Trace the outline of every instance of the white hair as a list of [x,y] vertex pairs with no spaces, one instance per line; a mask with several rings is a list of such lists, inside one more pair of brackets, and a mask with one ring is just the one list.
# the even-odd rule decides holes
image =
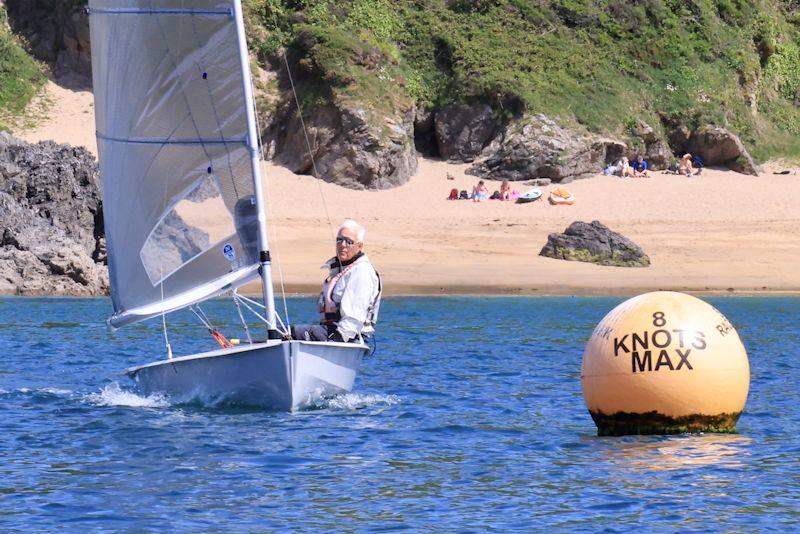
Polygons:
[[349,229],[357,233],[356,234],[357,242],[363,243],[365,238],[366,230],[363,226],[353,219],[345,219],[341,224],[339,228],[339,232],[343,229]]

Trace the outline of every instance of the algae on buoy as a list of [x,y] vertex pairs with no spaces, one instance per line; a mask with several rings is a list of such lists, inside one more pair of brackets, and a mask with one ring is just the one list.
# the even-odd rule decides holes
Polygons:
[[669,434],[689,432],[734,432],[748,395],[750,374],[746,351],[735,329],[722,313],[700,299],[682,293],[658,291],[633,297],[619,305],[606,315],[594,330],[584,350],[581,378],[585,402],[598,428],[598,435],[653,434]]

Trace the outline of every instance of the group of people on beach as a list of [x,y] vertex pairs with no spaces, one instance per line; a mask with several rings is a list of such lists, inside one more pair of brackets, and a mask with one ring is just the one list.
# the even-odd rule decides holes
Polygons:
[[[648,166],[642,155],[637,155],[635,159],[632,163],[624,156],[615,164],[609,165],[604,171],[604,175],[616,175],[622,177],[650,177],[650,172]],[[689,176],[701,174],[703,163],[701,159],[697,156],[693,157],[691,153],[686,153],[676,162],[674,161],[664,172],[668,174],[673,174]]]
[[491,199],[502,200],[514,200],[512,190],[508,180],[503,180],[499,191],[496,191],[490,196],[489,190],[483,180],[479,180],[477,184],[473,188],[470,197],[474,202],[478,202]]
[[631,164],[626,156],[621,157],[619,161],[614,165],[610,165],[604,170],[604,174],[609,175],[618,175],[621,177],[648,177],[650,176],[647,163],[644,159],[642,155],[638,155]]

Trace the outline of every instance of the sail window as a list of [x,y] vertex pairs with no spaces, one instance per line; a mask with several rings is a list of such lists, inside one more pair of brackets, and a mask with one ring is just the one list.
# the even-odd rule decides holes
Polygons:
[[220,242],[230,239],[235,232],[233,219],[224,202],[217,180],[212,174],[198,181],[194,187],[163,216],[148,237],[140,251],[140,257],[151,283],[156,286],[182,267]]

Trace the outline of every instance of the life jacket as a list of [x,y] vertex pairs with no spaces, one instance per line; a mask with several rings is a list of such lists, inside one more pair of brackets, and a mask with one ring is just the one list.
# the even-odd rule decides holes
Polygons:
[[[336,302],[333,298],[334,289],[344,275],[363,261],[368,261],[362,252],[345,265],[340,265],[335,258],[326,263],[330,269],[330,273],[323,283],[322,290],[318,299],[318,308],[320,312],[320,324],[334,324],[341,320],[340,302]],[[378,282],[378,290],[367,310],[364,328],[372,330],[377,321],[381,295],[382,295],[382,282],[379,274],[375,271]]]

